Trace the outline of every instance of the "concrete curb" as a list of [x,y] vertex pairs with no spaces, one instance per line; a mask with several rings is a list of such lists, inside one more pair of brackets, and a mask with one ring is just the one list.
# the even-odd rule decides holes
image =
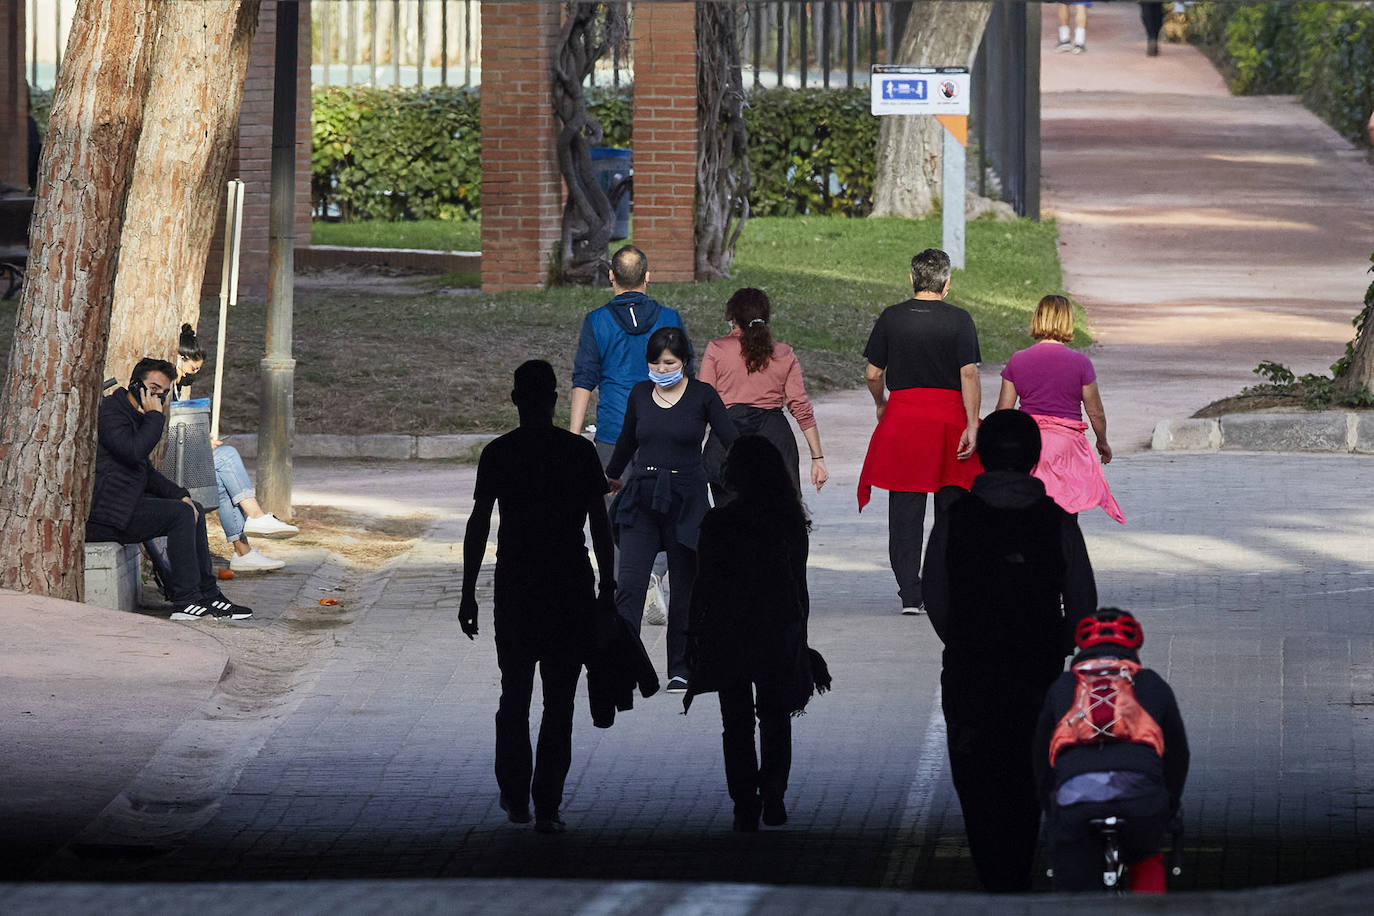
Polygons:
[[1277,411],[1225,415],[1219,418],[1162,420],[1155,425],[1151,447],[1155,450],[1195,451],[1214,450],[1342,453],[1374,454],[1374,412],[1362,411]]
[[[469,457],[473,451],[496,438],[496,434],[461,434],[426,436],[387,434],[353,436],[325,434],[306,434],[294,436],[292,455],[299,458],[371,458],[399,460],[420,459],[424,460],[462,458]],[[253,434],[234,434],[225,438],[226,444],[233,445],[244,458],[257,458],[257,436]]]

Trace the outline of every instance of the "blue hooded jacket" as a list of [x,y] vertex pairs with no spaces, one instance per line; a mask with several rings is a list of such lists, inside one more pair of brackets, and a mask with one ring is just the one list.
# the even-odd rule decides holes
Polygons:
[[[582,325],[573,373],[573,387],[600,391],[596,413],[596,441],[615,444],[621,430],[630,392],[635,384],[648,378],[646,356],[648,339],[652,332],[662,327],[685,327],[677,311],[662,305],[642,292],[630,291],[618,295],[605,305],[587,314]],[[690,359],[684,370],[692,375]]]

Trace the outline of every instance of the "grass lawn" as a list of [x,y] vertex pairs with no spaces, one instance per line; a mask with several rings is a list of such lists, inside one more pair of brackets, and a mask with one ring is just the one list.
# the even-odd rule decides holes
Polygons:
[[405,222],[365,222],[341,223],[317,221],[312,224],[311,243],[317,245],[331,245],[355,247],[406,248],[437,250],[475,251],[480,249],[480,223],[472,220],[422,220]]
[[[512,368],[530,357],[550,360],[566,393],[582,317],[610,297],[609,289],[571,289],[483,294],[446,278],[382,276],[368,271],[340,271],[298,276],[294,300],[295,416],[298,433],[440,433],[507,430],[517,422],[508,395]],[[797,349],[811,393],[862,386],[863,348],[875,317],[883,308],[910,296],[908,273],[911,254],[942,242],[939,218],[923,220],[819,218],[753,219],[744,228],[732,279],[700,284],[650,284],[650,295],[682,311],[697,351],[726,330],[722,306],[734,290],[747,284],[765,289],[774,303],[774,335]],[[1054,223],[976,221],[967,225],[968,270],[955,272],[949,299],[970,311],[977,325],[985,361],[997,363],[1030,342],[1025,330],[1040,295],[1062,291]],[[223,424],[230,431],[248,432],[257,429],[257,368],[264,349],[265,303],[242,300],[230,317]],[[213,353],[218,302],[207,298],[199,325],[203,344]],[[8,354],[15,302],[0,303],[0,353]],[[567,418],[567,394],[559,399],[560,417]],[[425,224],[384,224],[388,230]]]

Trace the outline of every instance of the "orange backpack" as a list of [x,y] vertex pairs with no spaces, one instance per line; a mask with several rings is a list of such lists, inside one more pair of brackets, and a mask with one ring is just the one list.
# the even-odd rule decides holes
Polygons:
[[1085,660],[1074,664],[1071,669],[1076,679],[1075,693],[1071,706],[1057,724],[1050,741],[1049,762],[1053,767],[1059,753],[1067,748],[1111,742],[1125,742],[1147,744],[1163,757],[1164,743],[1161,727],[1137,701],[1134,690],[1134,679],[1143,666],[1132,660],[1103,657]]

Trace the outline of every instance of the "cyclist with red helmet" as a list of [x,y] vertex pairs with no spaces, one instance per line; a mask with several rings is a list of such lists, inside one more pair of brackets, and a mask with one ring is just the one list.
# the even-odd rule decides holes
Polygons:
[[1164,866],[1159,852],[1168,824],[1178,811],[1189,764],[1189,751],[1182,719],[1172,690],[1159,674],[1140,665],[1137,651],[1143,643],[1143,631],[1135,617],[1118,609],[1104,608],[1078,622],[1074,639],[1079,649],[1069,671],[1060,676],[1047,695],[1036,732],[1034,766],[1050,828],[1055,890],[1088,890],[1102,887],[1102,843],[1091,821],[1114,816],[1124,820],[1120,835],[1121,850],[1132,892],[1164,892]]

